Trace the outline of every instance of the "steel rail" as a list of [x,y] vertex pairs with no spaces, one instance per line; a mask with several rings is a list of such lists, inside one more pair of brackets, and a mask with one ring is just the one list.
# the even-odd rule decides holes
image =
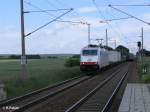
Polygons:
[[74,84],[69,85],[65,87],[59,89],[54,92],[53,92],[42,97],[27,103],[28,104],[26,104],[22,106],[18,108],[20,109],[17,109],[11,112],[21,112],[27,110],[29,108],[42,102],[49,98],[54,96],[66,90],[79,84],[83,82],[92,78],[93,77],[95,76],[90,76],[82,80],[77,82]]
[[9,104],[16,103],[18,101],[23,100],[34,95],[40,94],[40,93],[50,89],[53,89],[54,88],[65,84],[80,78],[83,76],[77,76],[79,77],[75,77],[61,82],[48,86],[44,88],[40,89],[34,91],[21,96],[14,98],[4,101],[0,102],[0,108],[2,108],[4,106],[11,105]]
[[108,84],[106,83],[110,80],[120,72],[121,70],[120,69],[115,72],[110,76],[98,85],[90,92],[82,98],[72,106],[64,112],[73,112],[79,108],[80,106],[81,105],[85,102],[94,94],[101,88],[106,84]]
[[109,99],[102,110],[102,111],[99,112],[108,112],[108,111],[110,108],[112,104],[114,99],[118,92],[123,82],[129,71],[125,72],[127,73],[124,73],[123,77],[122,77],[117,86],[113,92]]
[[[94,76],[93,75],[93,74],[96,74],[100,72],[90,72],[92,73],[88,73],[88,75],[91,74],[92,74],[92,75],[92,76],[84,78],[85,79],[75,80],[80,78],[83,76],[75,77],[71,79],[66,80],[59,83],[57,83],[53,85],[40,89],[24,95],[22,96],[17,97],[15,98],[0,102],[0,109],[4,109],[2,108],[6,106],[10,107],[8,106],[14,106],[16,103],[16,107],[19,103],[19,102],[21,103],[21,101],[26,103],[22,103],[24,105],[17,106],[20,108],[18,109],[13,111],[18,112],[19,110],[19,112],[24,110],[44,101],[44,99],[50,98],[51,97],[55,95],[68,89],[89,79]],[[39,98],[37,97],[39,99],[35,99],[36,95],[39,95],[45,92],[47,91],[45,90],[50,91],[51,91],[52,92],[44,96],[40,95],[43,96]],[[68,82],[72,83],[69,85],[70,84],[66,85],[62,85],[65,84],[70,83]],[[32,99],[33,100],[29,101],[27,100],[30,99],[31,97]],[[75,81],[74,80],[78,82],[72,82],[70,81]],[[56,89],[55,91],[55,86],[56,87],[59,87],[57,88]],[[54,88],[54,92],[52,91],[51,90],[51,89],[53,90]],[[61,86],[65,86],[61,88],[60,88]],[[35,98],[33,99],[32,97],[33,97]]]

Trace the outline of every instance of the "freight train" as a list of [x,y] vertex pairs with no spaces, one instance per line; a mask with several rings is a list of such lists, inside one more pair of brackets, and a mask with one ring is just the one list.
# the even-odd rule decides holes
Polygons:
[[[107,47],[94,45],[87,45],[89,46],[85,47],[81,50],[80,59],[80,69],[81,71],[92,70],[98,70],[102,68],[106,67],[115,63],[116,63],[126,60],[127,56],[128,58],[128,51],[130,51],[126,48],[122,46],[120,46],[115,50],[111,49]],[[120,52],[120,48],[121,50],[123,52]],[[125,52],[126,50],[127,52]]]

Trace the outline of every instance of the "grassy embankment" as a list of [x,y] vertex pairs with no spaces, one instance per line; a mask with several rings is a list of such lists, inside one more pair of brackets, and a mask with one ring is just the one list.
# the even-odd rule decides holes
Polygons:
[[0,60],[0,80],[4,82],[5,86],[6,86],[5,89],[9,98],[11,97],[15,97],[29,92],[35,90],[49,85],[66,79],[74,77],[79,75],[80,73],[79,67],[73,67],[69,68],[64,66],[65,60],[66,59],[39,59],[35,60],[29,60],[27,68],[28,70],[28,81],[24,82],[23,83],[20,79],[21,71],[20,60]]
[[142,78],[145,83],[150,83],[150,57],[144,57],[143,59],[143,63],[142,68],[146,67],[144,68],[146,68],[146,73],[145,73],[142,71],[141,70],[142,74]]

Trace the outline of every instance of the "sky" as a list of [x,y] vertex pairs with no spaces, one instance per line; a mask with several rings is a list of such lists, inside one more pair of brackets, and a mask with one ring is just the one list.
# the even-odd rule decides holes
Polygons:
[[[150,0],[93,0],[76,0],[24,0],[24,11],[39,11],[39,9],[46,10],[68,9],[73,8],[74,10],[60,18],[59,20],[63,21],[86,22],[91,24],[91,43],[98,44],[98,42],[94,39],[100,38],[104,39],[103,44],[105,44],[105,30],[108,29],[108,40],[109,46],[115,48],[115,43],[111,40],[116,40],[117,45],[123,45],[129,48],[131,52],[135,53],[137,50],[137,44],[136,42],[141,40],[141,26],[144,30],[144,48],[150,51],[150,47],[149,45],[150,41],[149,37],[150,33],[150,26],[140,21],[133,18],[121,20],[113,21],[109,21],[102,23],[98,22],[107,20],[128,17],[130,17],[113,9],[107,6],[110,4],[117,8],[122,10],[143,20],[149,23],[150,21],[150,7],[142,6],[114,6],[117,5],[146,5],[150,4]],[[25,38],[26,46],[26,54],[48,54],[71,53],[79,53],[82,48],[88,44],[88,34],[87,25],[54,21],[50,24],[42,29]],[[0,3],[0,54],[21,54],[21,44],[20,21],[20,0],[1,0]],[[25,35],[33,31],[37,28],[59,16],[68,10],[62,10],[60,11],[38,12],[26,13],[24,14],[25,18]]]

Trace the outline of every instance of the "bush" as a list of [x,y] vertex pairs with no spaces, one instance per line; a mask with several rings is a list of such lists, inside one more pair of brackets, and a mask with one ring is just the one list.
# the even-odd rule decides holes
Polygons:
[[[27,57],[27,59],[41,59],[40,55],[26,55]],[[20,59],[21,57],[21,55],[13,55],[9,56],[9,59]]]
[[66,58],[65,66],[70,67],[79,66],[80,64],[80,59],[79,58],[75,58],[71,57],[67,59]]
[[79,60],[80,56],[78,53],[77,55],[73,55],[72,58],[78,58]]
[[30,59],[41,59],[40,55],[27,55],[27,58]]
[[59,57],[53,56],[49,56],[48,59],[57,59]]
[[13,55],[9,56],[9,59],[20,59],[22,57],[19,55]]

